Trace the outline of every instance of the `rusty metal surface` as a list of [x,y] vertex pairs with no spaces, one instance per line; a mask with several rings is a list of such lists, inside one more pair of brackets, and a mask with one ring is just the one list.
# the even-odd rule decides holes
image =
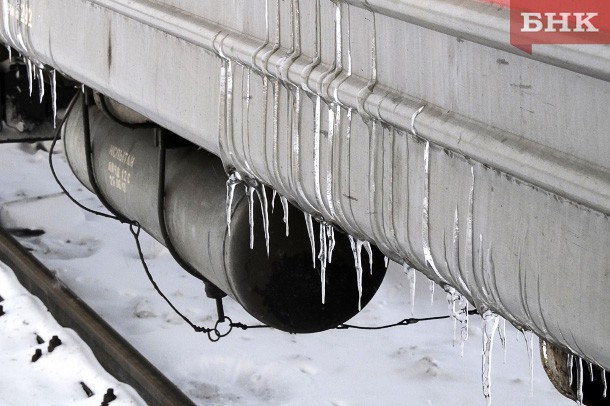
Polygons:
[[223,158],[224,163],[271,186],[301,208],[343,228],[356,237],[373,241],[393,260],[406,261],[441,284],[453,285],[479,307],[490,307],[514,323],[605,367],[610,369],[610,295],[610,140],[605,129],[610,128],[607,46],[580,47],[564,46],[542,47],[532,59],[508,48],[508,22],[504,14],[463,2],[441,1],[414,9],[412,1],[229,1],[225,2],[173,0],[42,0],[23,2],[32,12],[31,27],[10,16],[9,9],[21,1],[3,0],[0,38],[35,60],[50,65],[117,100]]

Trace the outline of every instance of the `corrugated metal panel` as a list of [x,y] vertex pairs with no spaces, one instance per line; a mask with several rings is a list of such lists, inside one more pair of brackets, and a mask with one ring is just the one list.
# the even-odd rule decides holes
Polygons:
[[[604,129],[610,128],[610,116],[604,113],[610,99],[608,47],[543,46],[529,59],[508,47],[506,12],[483,4],[442,0],[425,6],[413,1],[249,1],[43,0],[20,2],[3,0],[1,38],[35,60],[50,65],[116,99],[222,157],[226,164],[271,186],[305,210],[339,226],[356,237],[373,241],[394,260],[406,261],[440,283],[453,285],[479,306],[490,307],[513,322],[610,369],[609,333],[610,243],[610,139]],[[19,2],[32,10],[32,27],[19,23],[7,12]]]

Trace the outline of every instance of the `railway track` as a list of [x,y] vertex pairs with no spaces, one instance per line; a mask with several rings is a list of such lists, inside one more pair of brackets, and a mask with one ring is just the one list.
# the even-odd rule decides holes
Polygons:
[[194,403],[99,316],[67,287],[58,282],[51,271],[40,262],[4,229],[0,229],[0,260],[12,269],[22,285],[31,293],[41,300],[59,323],[65,327],[73,329],[89,346],[102,366],[117,379],[131,386],[148,405],[193,405]]

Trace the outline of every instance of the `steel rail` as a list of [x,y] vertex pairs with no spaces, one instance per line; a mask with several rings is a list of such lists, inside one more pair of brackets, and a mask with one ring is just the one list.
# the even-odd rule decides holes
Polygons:
[[4,230],[0,228],[0,260],[12,269],[20,282],[28,291],[39,298],[62,326],[73,329],[89,346],[102,366],[118,380],[132,386],[147,404],[178,405],[193,405],[194,403],[98,315],[68,288],[57,280],[51,271],[39,261]]

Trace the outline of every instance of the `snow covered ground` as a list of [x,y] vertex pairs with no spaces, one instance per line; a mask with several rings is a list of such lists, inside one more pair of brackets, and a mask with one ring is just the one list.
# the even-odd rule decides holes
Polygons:
[[[30,145],[1,145],[0,150],[0,221],[4,227],[24,227],[44,230],[46,234],[21,240],[69,286],[193,399],[197,404],[205,405],[485,405],[481,384],[481,360],[482,342],[480,316],[470,318],[470,336],[461,357],[459,347],[452,344],[452,323],[449,319],[378,331],[337,330],[308,335],[294,335],[272,330],[237,330],[217,343],[210,343],[205,335],[195,333],[176,316],[151,287],[140,264],[133,239],[127,227],[83,212],[61,195],[49,172],[46,152]],[[495,342],[492,373],[492,405],[567,405],[572,403],[555,391],[541,368],[536,345],[534,353],[534,388],[530,391],[529,364],[526,343],[521,333],[509,326],[505,361],[498,337]],[[146,236],[143,240],[144,253],[157,282],[176,305],[198,324],[211,325],[215,319],[215,304],[206,298],[200,283],[178,268],[165,248]],[[391,264],[387,277],[375,298],[350,324],[377,325],[396,322],[410,316],[408,280],[397,264]],[[445,315],[448,311],[445,293],[438,288],[431,306],[428,281],[418,274],[414,317]],[[65,184],[83,204],[100,209],[100,203],[75,180],[61,154],[54,160]],[[19,404],[19,397],[6,398],[25,387],[15,385],[20,378],[9,375],[0,379],[0,404]],[[257,323],[235,303],[226,299],[225,311],[234,321]],[[7,360],[16,349],[0,346],[0,359]]]
[[133,389],[117,381],[101,367],[85,343],[71,330],[63,328],[53,319],[39,299],[33,296],[21,286],[11,270],[0,264],[0,293],[4,314],[0,318],[0,366],[0,404],[7,405],[100,405],[109,389],[116,398],[112,406],[145,405],[143,401]]

